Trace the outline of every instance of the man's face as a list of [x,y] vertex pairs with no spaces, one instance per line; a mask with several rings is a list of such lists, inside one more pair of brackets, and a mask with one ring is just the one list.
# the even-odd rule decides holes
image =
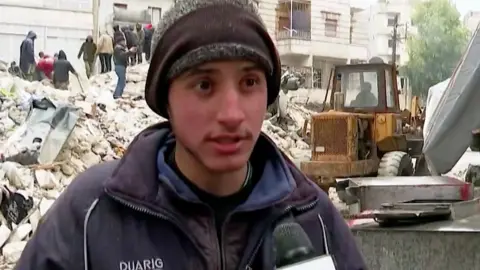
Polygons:
[[239,169],[244,166],[249,158],[255,143],[259,135],[266,110],[267,100],[267,86],[265,73],[252,62],[240,61],[225,61],[208,63],[188,71],[172,81],[169,94],[169,109],[170,121],[177,140],[177,151],[184,151],[211,171],[226,172]]

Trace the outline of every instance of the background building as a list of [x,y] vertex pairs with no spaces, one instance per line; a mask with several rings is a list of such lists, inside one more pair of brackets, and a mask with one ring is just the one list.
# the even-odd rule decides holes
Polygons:
[[35,42],[35,50],[36,54],[41,51],[51,54],[61,49],[65,51],[70,59],[76,67],[84,64],[77,60],[76,56],[80,47],[86,36],[92,33],[93,26],[92,13],[92,0],[0,0],[0,59],[7,62],[15,61],[19,62],[20,45],[30,30],[35,31],[37,35],[37,39]]
[[388,63],[393,60],[393,54],[394,39],[393,34],[395,22],[395,16],[398,16],[397,38],[396,47],[396,63],[401,66],[408,62],[408,54],[406,48],[406,40],[409,34],[414,33],[415,29],[412,23],[411,18],[413,10],[413,5],[412,0],[379,0],[370,7],[369,32],[369,44],[368,49],[370,57],[378,56]]
[[336,64],[344,64],[348,62],[363,61],[367,60],[368,35],[367,28],[368,16],[362,15],[361,10],[351,8],[348,0],[260,0],[258,4],[259,10],[271,34],[275,41],[282,60],[282,64],[304,74],[307,80],[306,87],[327,88],[331,68]]
[[480,11],[470,11],[465,14],[463,22],[465,26],[469,29],[472,34],[473,34],[480,22]]

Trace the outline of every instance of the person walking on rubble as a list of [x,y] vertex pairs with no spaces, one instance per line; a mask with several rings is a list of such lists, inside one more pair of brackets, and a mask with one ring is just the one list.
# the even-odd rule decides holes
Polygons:
[[136,28],[136,33],[138,41],[137,46],[136,60],[138,64],[141,64],[143,61],[143,50],[145,39],[145,33],[141,24],[139,23],[137,23]]
[[322,270],[366,270],[365,265],[348,226],[326,194],[297,168],[261,130],[268,104],[274,102],[279,92],[281,69],[280,57],[253,0],[179,0],[163,15],[152,39],[152,56],[145,86],[145,98],[149,107],[160,116],[167,119],[140,132],[129,146],[121,160],[108,162],[92,167],[78,176],[55,202],[31,239],[27,244],[16,266],[17,270],[72,269],[194,269],[198,270],[221,269],[227,270],[242,269],[269,270],[275,268],[276,263],[273,230],[281,231],[285,224],[294,225],[313,245],[312,252],[336,265]]
[[55,60],[53,66],[53,83],[55,88],[58,89],[64,90],[68,90],[69,82],[69,72],[73,73],[75,76],[79,76],[71,64],[67,59],[67,57],[64,51],[60,50],[58,53],[58,59]]
[[147,24],[149,25],[145,26],[144,33],[144,45],[143,50],[145,53],[145,58],[147,62],[150,62],[151,50],[151,45],[152,35],[154,30],[152,26],[152,24]]
[[19,66],[23,74],[23,76],[26,80],[33,81],[35,74],[36,69],[35,54],[34,44],[37,37],[36,33],[32,31],[29,31],[26,37],[20,46],[20,59]]
[[113,39],[113,47],[115,47],[119,42],[123,40],[125,42],[126,42],[126,38],[124,33],[121,30],[119,25],[115,25],[113,28],[114,32]]
[[98,41],[97,52],[100,60],[101,66],[101,74],[112,71],[112,64],[113,46],[113,42],[112,37],[108,35],[108,34],[105,30],[101,35]]
[[[130,50],[135,47],[136,49],[138,45],[138,37],[136,31],[135,33],[135,29],[134,25],[129,25],[131,26],[126,26],[125,29],[126,43],[128,50]],[[132,66],[136,64],[136,55],[129,55],[129,65]]]
[[36,69],[37,73],[37,80],[41,81],[45,78],[52,79],[52,74],[54,66],[54,61],[56,60],[52,57],[48,55],[46,55],[42,52],[39,53],[40,58],[38,62],[37,63]]
[[85,66],[86,74],[87,78],[90,78],[93,73],[96,56],[97,47],[93,40],[93,38],[90,34],[82,44],[78,54],[78,60],[83,54],[83,59]]
[[114,99],[118,99],[122,96],[126,83],[126,71],[128,64],[128,60],[132,55],[136,55],[136,48],[134,47],[128,49],[124,41],[120,41],[114,48],[114,54],[115,72],[117,76],[117,84],[113,96]]

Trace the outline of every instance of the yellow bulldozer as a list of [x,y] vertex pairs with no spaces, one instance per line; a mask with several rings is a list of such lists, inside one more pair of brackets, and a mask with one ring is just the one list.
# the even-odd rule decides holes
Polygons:
[[324,111],[313,115],[310,121],[311,160],[302,162],[300,166],[302,171],[314,180],[325,190],[335,185],[337,178],[372,176],[409,176],[414,174],[414,165],[411,157],[420,157],[424,139],[416,137],[409,138],[409,134],[404,134],[402,116],[399,104],[399,92],[397,88],[397,72],[396,67],[382,62],[336,66],[332,71],[330,83],[332,87],[331,93],[327,90],[324,107]]

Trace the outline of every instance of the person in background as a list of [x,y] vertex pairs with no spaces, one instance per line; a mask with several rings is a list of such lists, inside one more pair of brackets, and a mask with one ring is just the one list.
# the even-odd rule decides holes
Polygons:
[[34,79],[36,67],[35,59],[34,46],[34,42],[37,37],[36,33],[32,31],[29,31],[26,37],[20,46],[20,61],[19,66],[22,72],[25,79],[31,81]]
[[18,65],[17,65],[15,61],[13,61],[10,63],[10,67],[8,69],[8,74],[9,72],[12,76],[16,76],[22,78],[23,78],[21,70]]
[[[138,39],[137,35],[135,31],[135,25],[125,26],[125,33],[127,41],[126,46],[127,44],[127,49],[130,50],[138,45]],[[136,64],[136,55],[129,55],[129,65],[132,66]]]
[[121,30],[119,25],[114,25],[113,28],[114,32],[113,39],[113,47],[115,47],[117,43],[123,40],[125,42],[126,42],[126,38],[124,32]]
[[137,23],[136,28],[136,33],[138,41],[137,46],[136,59],[138,64],[141,64],[143,61],[143,51],[145,39],[145,33],[140,23]]
[[124,41],[120,41],[114,48],[114,56],[115,72],[118,78],[116,87],[113,96],[114,99],[118,99],[122,96],[126,83],[126,69],[128,65],[128,60],[132,55],[136,55],[136,47],[131,47],[133,48],[128,49]]
[[55,88],[64,90],[68,90],[69,82],[69,72],[73,73],[75,76],[79,76],[71,64],[67,59],[67,57],[64,51],[60,50],[58,53],[58,57],[59,58],[54,61],[53,70],[54,70],[53,75],[53,83]]
[[45,78],[52,79],[52,74],[54,67],[53,68],[55,59],[54,58],[44,54],[45,53],[41,52],[39,54],[40,58],[37,64],[36,71],[37,69],[37,80],[41,81]]
[[111,72],[112,68],[112,63],[113,45],[113,41],[106,31],[104,31],[101,35],[98,41],[97,48],[97,52],[100,60],[101,66],[101,73]]
[[145,26],[144,33],[144,43],[143,50],[145,53],[145,58],[147,62],[150,62],[151,43],[153,31],[152,24],[149,24]]
[[90,78],[93,73],[94,66],[97,48],[96,44],[94,43],[93,38],[90,34],[83,43],[79,51],[78,56],[78,60],[83,54],[83,59],[85,66],[86,74],[87,78]]

